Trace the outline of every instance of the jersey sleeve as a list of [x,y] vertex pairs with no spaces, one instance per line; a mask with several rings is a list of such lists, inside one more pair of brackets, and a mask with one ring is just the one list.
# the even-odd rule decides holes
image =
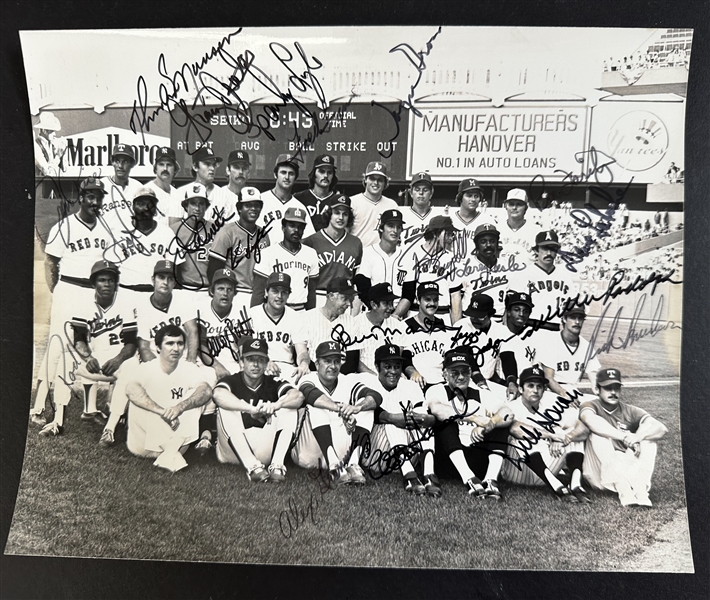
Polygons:
[[216,258],[222,261],[226,261],[234,240],[232,234],[234,225],[230,225],[219,231],[216,235],[209,252],[209,256]]
[[66,249],[65,238],[66,233],[60,230],[63,221],[59,221],[61,222],[54,224],[50,230],[47,243],[45,247],[45,253],[57,258],[61,259]]
[[438,384],[429,388],[426,392],[424,405],[429,413],[432,406],[438,404],[449,405],[450,403],[443,384]]

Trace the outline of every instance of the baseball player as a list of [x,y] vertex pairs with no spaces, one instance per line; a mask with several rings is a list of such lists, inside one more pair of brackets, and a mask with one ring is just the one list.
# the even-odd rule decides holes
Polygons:
[[500,242],[503,248],[501,260],[505,265],[508,261],[510,256],[514,256],[517,263],[528,264],[532,248],[532,241],[536,232],[543,228],[541,216],[542,212],[537,212],[530,218],[525,219],[530,205],[526,191],[517,187],[508,191],[503,205],[507,214],[507,219],[497,225],[500,232]]
[[461,292],[463,283],[456,265],[456,258],[450,249],[455,237],[455,231],[450,218],[441,216],[432,218],[425,232],[423,240],[407,246],[398,261],[397,269],[406,273],[402,286],[402,298],[395,308],[395,316],[405,319],[411,309],[414,313],[419,310],[415,300],[415,293],[418,286],[425,282],[437,282],[449,292],[439,304],[437,314],[446,320],[448,325],[461,319]]
[[251,164],[248,152],[241,150],[232,150],[228,157],[226,171],[228,179],[227,185],[217,189],[213,195],[214,202],[208,218],[213,220],[219,217],[226,222],[233,221],[237,215],[236,206],[240,196],[241,192],[246,185],[249,178]]
[[130,145],[120,143],[112,147],[111,159],[114,172],[113,176],[103,176],[101,180],[106,194],[102,207],[102,217],[105,221],[108,228],[120,235],[120,232],[132,230],[132,201],[142,184],[137,180],[130,177],[130,172],[136,163],[134,147]]
[[[195,177],[194,181],[187,184],[177,189],[177,198],[183,198],[186,191],[193,183],[198,183],[206,187],[208,199],[212,199],[219,189],[215,184],[215,178],[218,165],[223,162],[223,158],[215,155],[211,147],[204,145],[199,148],[192,156],[192,169]],[[179,210],[177,215],[171,215],[180,218],[182,213]]]
[[127,448],[137,456],[155,458],[154,465],[174,473],[188,465],[182,455],[198,437],[200,416],[203,407],[211,398],[212,388],[203,378],[204,371],[194,364],[181,360],[185,347],[185,332],[177,325],[168,325],[158,332],[155,339],[159,359],[142,364],[132,372],[131,379],[127,385],[126,392],[131,404],[128,414]]
[[299,208],[291,207],[286,210],[281,223],[283,234],[283,241],[277,244],[273,244],[264,250],[259,261],[254,268],[253,291],[251,301],[251,306],[256,306],[263,302],[266,280],[272,272],[281,272],[289,275],[292,285],[291,293],[289,297],[289,307],[299,311],[314,308],[316,288],[319,275],[319,262],[317,253],[313,248],[303,245],[301,241],[306,225],[306,214]]
[[511,423],[511,413],[505,402],[491,392],[470,386],[472,372],[469,354],[454,348],[445,354],[443,366],[444,383],[433,386],[427,390],[425,396],[428,412],[436,417],[439,423],[435,430],[436,445],[452,462],[468,491],[474,497],[501,500],[502,496],[498,486],[498,480],[503,464],[509,427]]
[[270,241],[268,231],[256,225],[264,205],[260,193],[256,188],[248,186],[242,189],[237,205],[238,219],[237,223],[229,223],[217,233],[209,253],[208,274],[211,278],[218,269],[227,268],[235,273],[237,285],[238,302],[249,305],[251,301],[255,265],[260,261],[262,251],[270,245]]
[[[582,485],[582,468],[584,457],[584,443],[589,431],[579,419],[579,410],[575,407],[544,395],[547,380],[542,369],[537,365],[522,370],[519,380],[522,396],[508,405],[514,417],[510,428],[509,455],[515,460],[504,463],[502,475],[509,482],[524,485],[536,485],[543,484],[550,488],[560,501],[572,503],[590,503],[591,499]],[[564,465],[571,475],[571,482],[569,486],[564,485],[557,476]]]
[[337,278],[345,278],[352,279],[360,267],[363,253],[363,247],[361,241],[356,237],[348,233],[347,228],[348,223],[352,222],[351,199],[341,194],[336,194],[328,199],[328,205],[323,214],[323,218],[327,221],[328,226],[303,240],[303,244],[314,249],[318,255],[319,267],[319,275],[316,291],[316,306],[323,306],[329,284]]
[[[436,423],[436,418],[425,411],[423,393],[416,383],[402,378],[403,355],[400,347],[392,344],[383,344],[374,352],[377,375],[363,379],[367,386],[376,391],[382,396],[382,403],[375,411],[375,425],[372,429],[370,458],[364,457],[368,469],[372,473],[386,474],[392,468],[391,459],[401,466],[405,491],[417,495],[427,494],[434,497],[440,497],[442,493],[439,481],[434,471],[434,439],[431,429]],[[423,478],[419,478],[410,459],[423,453]]]
[[310,188],[297,193],[293,196],[303,203],[307,209],[316,232],[329,225],[322,215],[328,205],[327,200],[336,193],[335,189],[338,181],[334,156],[323,154],[316,157],[308,178]]
[[144,185],[153,190],[159,202],[161,202],[156,220],[165,225],[171,225],[173,221],[177,221],[183,218],[183,209],[176,188],[172,186],[172,182],[179,169],[179,165],[177,161],[175,151],[169,147],[159,147],[156,152],[153,164],[153,171],[157,177]]
[[[79,186],[79,210],[56,223],[50,230],[45,247],[45,273],[48,287],[52,295],[52,302],[48,342],[39,372],[35,402],[30,414],[31,423],[43,427],[47,424],[43,414],[50,387],[54,386],[54,401],[64,406],[70,401],[71,384],[64,353],[66,345],[72,341],[66,338],[66,324],[70,322],[77,306],[90,305],[94,299],[95,291],[89,277],[93,265],[104,258],[105,249],[114,243],[113,234],[99,217],[105,192],[104,184],[96,178],[86,178]],[[46,435],[57,435],[62,430],[53,427],[48,429]],[[62,369],[58,369],[61,360]]]
[[413,174],[408,191],[412,201],[412,205],[401,208],[404,223],[402,235],[402,243],[408,244],[418,240],[422,237],[432,217],[444,214],[444,209],[433,208],[431,200],[434,193],[434,186],[429,174],[425,172]]
[[468,178],[460,181],[456,198],[456,202],[459,207],[451,216],[453,224],[456,229],[464,238],[471,237],[478,226],[485,222],[491,224],[495,224],[495,220],[489,216],[484,216],[483,211],[479,209],[484,199],[483,189],[475,178]]
[[364,192],[352,197],[352,210],[353,218],[350,233],[359,239],[365,247],[377,242],[377,228],[381,214],[386,210],[398,209],[399,207],[396,201],[383,195],[384,191],[388,187],[390,179],[387,172],[387,166],[378,161],[371,161],[367,166],[363,179]]
[[219,381],[213,392],[214,400],[218,408],[217,425],[217,458],[222,463],[243,464],[249,480],[256,483],[267,481],[278,483],[285,481],[286,468],[284,462],[297,426],[297,409],[303,404],[304,396],[289,383],[264,374],[269,361],[268,344],[264,340],[245,337],[241,341],[240,357],[241,371]]
[[371,286],[386,283],[392,287],[396,296],[401,297],[402,283],[408,274],[397,266],[403,250],[400,246],[403,220],[401,211],[394,209],[384,211],[381,216],[378,231],[380,237],[379,242],[363,248],[362,263],[354,280],[361,298],[366,305],[368,304],[367,292]]
[[298,365],[295,361],[297,343],[302,349],[306,345],[307,334],[305,329],[308,325],[303,313],[297,312],[286,305],[291,291],[291,279],[288,274],[280,272],[272,272],[266,282],[263,302],[259,305],[251,307],[248,312],[250,325],[255,337],[265,340],[270,344],[269,348],[270,360],[264,373],[281,378],[295,384],[304,375],[310,371],[308,352],[304,352]]
[[618,369],[602,369],[597,373],[595,390],[599,397],[581,403],[580,418],[590,431],[585,450],[584,475],[591,487],[616,491],[623,506],[652,506],[649,494],[657,451],[657,441],[663,438],[668,430],[666,426],[642,409],[623,402],[621,374]]
[[306,213],[306,227],[303,236],[309,236],[315,233],[310,216],[305,205],[299,200],[293,196],[292,191],[299,174],[299,166],[295,159],[287,154],[280,154],[277,158],[274,168],[275,185],[273,189],[261,194],[264,205],[259,224],[269,231],[274,221],[280,221],[289,207],[298,208]]
[[308,419],[301,429],[299,440],[294,450],[294,461],[305,468],[327,467],[334,482],[338,485],[348,483],[362,485],[366,482],[363,470],[360,465],[361,446],[369,436],[374,420],[374,410],[383,402],[380,394],[361,383],[359,375],[340,375],[343,349],[340,344],[332,341],[323,341],[316,349],[316,372],[304,376],[298,384],[307,404]]
[[500,235],[494,224],[485,223],[476,227],[473,237],[474,247],[473,257],[467,259],[461,272],[465,273],[463,288],[463,306],[469,305],[473,293],[485,293],[494,299],[496,313],[501,316],[504,312],[504,299],[509,280],[509,274],[505,266],[498,261]]

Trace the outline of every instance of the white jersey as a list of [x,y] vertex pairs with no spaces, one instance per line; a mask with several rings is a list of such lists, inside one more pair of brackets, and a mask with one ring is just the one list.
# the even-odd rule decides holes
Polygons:
[[393,292],[396,296],[401,297],[402,284],[406,278],[407,273],[397,265],[402,254],[403,250],[401,246],[397,248],[393,254],[389,255],[385,253],[378,242],[364,248],[360,267],[357,274],[369,278],[372,286],[381,283],[389,283],[392,287]]
[[509,279],[508,289],[513,291],[529,293],[534,307],[531,312],[530,318],[556,323],[560,321],[559,316],[566,300],[575,295],[572,273],[562,266],[556,266],[549,274],[535,263],[521,271],[510,274]]
[[236,205],[239,199],[238,195],[233,192],[229,189],[229,184],[217,189],[214,193],[211,199],[211,203],[206,213],[205,217],[213,221],[219,215],[226,222],[236,221],[238,217]]
[[365,247],[377,242],[379,238],[377,229],[381,215],[385,210],[395,209],[399,210],[399,206],[396,201],[383,195],[378,202],[374,202],[366,197],[364,192],[351,197],[351,206],[353,214],[353,221],[350,233],[359,239]]
[[132,217],[133,215],[133,201],[136,193],[143,185],[137,180],[129,177],[126,186],[122,186],[114,182],[113,177],[105,176],[100,179],[103,184],[106,193],[103,198],[102,207],[102,215],[110,229],[119,237],[121,232],[133,229]]
[[400,379],[394,389],[389,390],[384,387],[376,375],[365,374],[361,376],[362,382],[371,389],[378,392],[382,397],[382,403],[380,407],[387,412],[395,414],[401,414],[408,411],[413,410],[420,413],[425,413],[425,398],[420,386],[415,382],[405,379]]
[[485,294],[491,297],[494,302],[495,315],[502,316],[505,312],[505,295],[509,285],[509,281],[512,274],[509,270],[509,265],[502,263],[499,259],[491,268],[481,262],[477,256],[466,257],[466,261],[456,272],[464,277],[462,304],[465,310],[470,304],[473,294]]
[[[499,347],[499,352],[512,352],[516,360],[517,376],[525,369],[531,367],[535,364],[539,363],[538,349],[546,332],[535,331],[534,333],[531,329],[525,329],[521,335],[515,335],[506,328],[509,336]],[[502,369],[498,373],[503,376]]]
[[164,310],[157,308],[152,301],[153,294],[143,294],[131,297],[136,299],[137,330],[139,338],[150,343],[150,351],[157,355],[157,350],[155,344],[155,336],[160,329],[168,325],[176,325],[184,329],[184,324],[194,317],[194,310],[187,300],[186,296],[173,293],[170,305]]
[[120,293],[116,293],[112,304],[106,308],[101,307],[98,303],[78,307],[71,323],[74,329],[85,331],[87,342],[93,353],[101,363],[115,356],[123,349],[125,335],[131,332],[135,333],[137,328],[137,318],[135,308],[127,305]]
[[596,373],[601,369],[601,364],[596,357],[589,359],[590,350],[589,342],[580,336],[578,344],[576,348],[568,345],[562,337],[562,332],[539,331],[539,337],[536,341],[537,348],[536,361],[555,371],[554,378],[558,383],[575,385],[580,382],[585,373],[594,385]]
[[170,218],[177,219],[182,219],[186,214],[181,203],[181,199],[177,197],[177,190],[171,184],[169,192],[166,192],[152,181],[144,185],[153,190],[158,200],[157,212],[155,219],[158,222],[165,225],[170,225]]
[[260,261],[254,266],[254,273],[261,275],[266,278],[273,272],[280,272],[288,274],[291,280],[291,293],[287,302],[292,305],[305,304],[307,300],[309,280],[319,277],[318,255],[314,249],[303,244],[297,252],[290,252],[281,242],[262,250]]
[[363,383],[361,374],[339,375],[333,390],[329,390],[320,380],[317,372],[311,372],[300,379],[298,387],[300,391],[314,387],[324,393],[336,403],[354,405],[361,399],[368,395],[369,388]]
[[412,362],[414,367],[425,379],[428,384],[443,382],[442,370],[444,353],[450,349],[453,331],[447,328],[441,319],[435,318],[435,330],[430,332],[424,330],[415,318],[411,317],[404,322],[407,328],[405,335],[406,343],[404,348],[412,353]]
[[457,329],[452,338],[452,347],[465,346],[472,349],[476,358],[479,371],[485,379],[491,379],[496,372],[501,375],[498,365],[499,354],[506,340],[514,335],[505,326],[496,321],[492,321],[487,332],[475,328],[472,324],[470,318],[466,317],[453,324]]
[[460,214],[460,210],[458,208],[449,212],[448,216],[450,217],[455,228],[471,247],[476,248],[473,240],[475,233],[475,229],[482,224],[491,224],[496,226],[498,225],[496,217],[486,211],[480,212],[470,221],[464,221]]
[[497,228],[500,234],[500,243],[502,247],[501,255],[499,261],[507,262],[507,257],[514,256],[519,263],[528,265],[534,262],[532,255],[532,248],[535,244],[535,236],[544,229],[541,220],[541,213],[536,211],[539,216],[530,217],[530,209],[527,212],[528,217],[520,228],[516,230],[511,229],[506,219],[499,223]]
[[315,362],[315,350],[320,343],[327,341],[337,341],[341,342],[347,340],[345,334],[349,334],[354,330],[353,317],[344,314],[331,321],[323,314],[322,307],[318,307],[305,311],[300,311],[299,315],[303,322],[306,334],[306,340],[311,360]]
[[97,220],[93,227],[85,223],[75,213],[61,220],[51,228],[45,249],[46,254],[50,255],[60,260],[59,267],[59,275],[83,279],[88,283],[92,267],[96,262],[107,259],[115,243],[114,236],[102,220]]
[[307,336],[304,330],[305,321],[302,313],[285,306],[283,315],[279,318],[274,319],[266,313],[265,304],[248,308],[248,315],[250,319],[250,325],[255,336],[265,340],[268,344],[268,352],[270,361],[285,363],[295,366],[294,344],[299,343],[305,343]]
[[424,233],[431,219],[435,216],[444,215],[445,211],[444,207],[430,207],[428,211],[424,215],[420,215],[410,206],[400,208],[404,220],[402,236],[401,235],[402,244],[406,245],[416,241],[421,241]]
[[402,321],[392,317],[387,319],[379,326],[374,326],[367,316],[368,313],[363,312],[352,319],[352,331],[348,331],[354,343],[349,349],[360,351],[360,359],[367,368],[376,373],[374,357],[376,349],[387,343],[403,346],[406,342],[406,337],[404,333],[407,327]]
[[[557,401],[557,397],[553,394],[544,394],[541,399],[538,407],[537,412],[529,409],[523,402],[521,397],[509,403],[508,406],[513,413],[514,420],[524,425],[533,426],[537,422],[547,422],[544,416],[546,410],[555,411],[547,413],[554,418],[556,422],[554,426],[557,433],[566,434],[573,430],[577,423],[579,416],[579,409],[572,405],[568,405],[562,410],[562,406]],[[547,440],[540,440],[541,443]]]
[[288,208],[297,208],[304,211],[304,217],[306,221],[306,226],[303,235],[304,239],[315,232],[307,207],[299,200],[293,196],[285,202],[279,199],[273,192],[273,190],[261,193],[261,199],[263,202],[263,207],[257,225],[267,227],[269,231],[278,231],[281,227],[281,222]]

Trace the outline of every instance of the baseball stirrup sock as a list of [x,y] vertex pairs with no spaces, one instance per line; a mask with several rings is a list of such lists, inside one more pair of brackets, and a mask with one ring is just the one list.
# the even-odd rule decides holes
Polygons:
[[[313,434],[324,457],[329,464],[333,464],[328,456],[328,452],[333,446],[332,434],[330,426],[326,425],[322,425],[313,429]],[[335,461],[338,462],[339,458]]]
[[536,452],[529,455],[527,465],[547,486],[554,490],[560,489],[562,487],[562,483],[551,473],[545,464],[540,453]]

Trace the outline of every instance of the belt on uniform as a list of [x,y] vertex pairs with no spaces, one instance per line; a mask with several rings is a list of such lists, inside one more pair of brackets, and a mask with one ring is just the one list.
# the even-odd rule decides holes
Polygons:
[[305,303],[289,304],[287,302],[287,306],[293,310],[298,311],[305,310]]
[[152,285],[148,284],[137,284],[133,285],[127,284],[123,284],[119,283],[119,287],[130,290],[134,291],[143,292],[153,292],[154,289]]
[[75,277],[70,276],[62,275],[59,279],[64,282],[74,285],[86,288],[93,288],[91,281],[87,279]]

